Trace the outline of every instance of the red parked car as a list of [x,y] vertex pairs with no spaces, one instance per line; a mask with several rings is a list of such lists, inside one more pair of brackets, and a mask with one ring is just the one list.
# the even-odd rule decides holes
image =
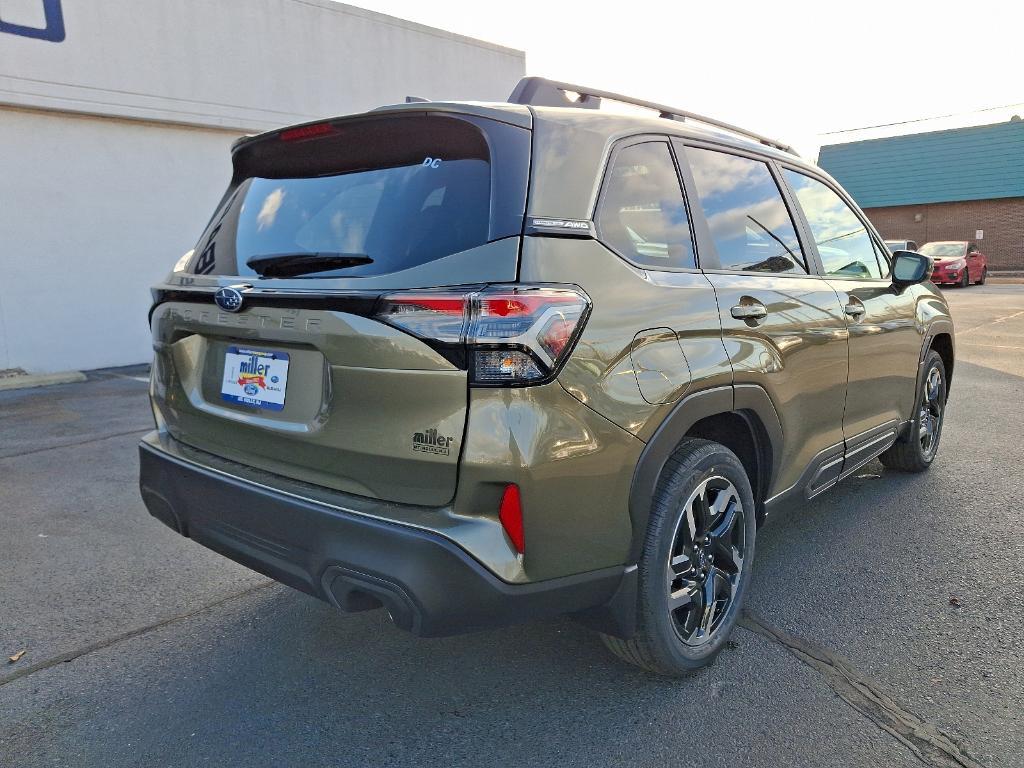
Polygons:
[[943,241],[926,243],[918,249],[918,252],[933,259],[934,267],[931,281],[937,284],[948,284],[965,287],[972,283],[981,285],[985,283],[987,276],[987,259],[974,243],[963,241]]

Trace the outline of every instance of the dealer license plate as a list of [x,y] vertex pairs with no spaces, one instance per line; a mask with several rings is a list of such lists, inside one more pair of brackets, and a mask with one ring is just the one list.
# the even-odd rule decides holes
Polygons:
[[284,409],[289,363],[289,357],[287,353],[232,346],[226,351],[221,394],[223,400],[239,404],[277,411]]

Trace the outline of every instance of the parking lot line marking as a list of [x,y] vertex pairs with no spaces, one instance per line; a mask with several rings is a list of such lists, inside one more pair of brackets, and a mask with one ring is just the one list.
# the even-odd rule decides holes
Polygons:
[[150,383],[150,378],[147,376],[138,376],[104,371],[102,374],[95,375],[97,380],[108,378],[114,378],[126,380],[131,380],[146,383]]
[[980,342],[974,342],[969,340],[963,342],[963,345],[992,348],[1011,349],[1024,349],[1022,346],[1010,345],[988,344]]
[[1009,315],[997,318],[957,332],[957,336],[961,336],[991,325],[1002,323],[1007,321],[1024,315],[1024,310],[1021,310]]
[[32,674],[76,659],[146,633],[187,619],[231,601],[235,600],[276,584],[272,579],[230,594],[192,610],[140,627],[124,632],[114,636],[36,663],[21,669],[16,673],[0,678],[0,687]]
[[148,426],[129,431],[105,434],[79,441],[67,442],[39,448],[31,449],[23,452],[7,454],[0,453],[0,461],[11,458],[15,458],[63,448],[79,446],[108,439],[136,434],[143,434],[151,430],[153,426]]
[[798,659],[822,675],[827,683],[839,697],[906,747],[927,765],[936,768],[986,768],[977,759],[968,754],[967,747],[952,736],[924,720],[886,694],[879,685],[859,672],[848,662],[827,649],[775,627],[748,611],[743,612],[739,625],[782,646]]

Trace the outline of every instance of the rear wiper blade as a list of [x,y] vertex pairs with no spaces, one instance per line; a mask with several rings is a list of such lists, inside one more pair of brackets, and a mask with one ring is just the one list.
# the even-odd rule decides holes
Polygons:
[[364,254],[328,252],[300,252],[296,253],[266,254],[253,256],[246,261],[246,265],[263,277],[282,277],[295,276],[374,263],[372,258]]

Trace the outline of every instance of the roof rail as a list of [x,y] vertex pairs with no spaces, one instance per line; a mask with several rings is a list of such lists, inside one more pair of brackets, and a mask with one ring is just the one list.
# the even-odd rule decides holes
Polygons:
[[[797,155],[796,151],[788,145],[728,123],[694,113],[661,104],[637,99],[617,93],[536,77],[523,77],[507,100],[511,103],[538,106],[548,106],[598,109],[603,99],[636,106],[656,111],[663,118],[682,121],[690,120],[740,135],[790,154]],[[572,100],[566,92],[578,94],[579,100]]]

